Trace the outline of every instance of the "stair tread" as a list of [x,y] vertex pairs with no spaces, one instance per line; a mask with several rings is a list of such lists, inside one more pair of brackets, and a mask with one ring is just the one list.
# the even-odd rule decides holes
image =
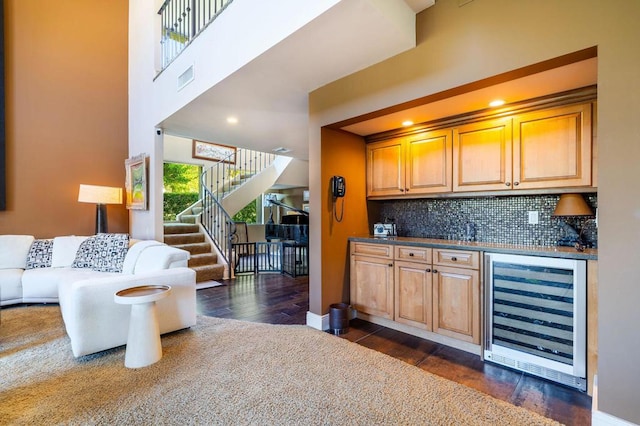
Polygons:
[[187,223],[181,223],[178,222],[174,223],[164,223],[164,231],[165,235],[178,235],[188,233],[196,233],[200,232],[199,226],[197,224]]
[[212,265],[199,265],[191,267],[189,268],[196,270],[196,271],[203,270],[211,269],[213,270],[217,270],[221,269],[224,270],[225,265],[219,264],[216,264]]
[[191,267],[196,273],[196,282],[200,282],[214,280],[221,280],[224,276],[225,266],[221,264],[216,264],[214,265],[206,265]]
[[205,242],[205,236],[201,233],[187,233],[183,234],[166,234],[164,237],[164,243],[171,243],[171,245],[179,244],[183,244],[200,243]]
[[217,264],[218,258],[216,254],[208,252],[210,253],[204,253],[192,254],[188,262],[188,267],[213,265]]

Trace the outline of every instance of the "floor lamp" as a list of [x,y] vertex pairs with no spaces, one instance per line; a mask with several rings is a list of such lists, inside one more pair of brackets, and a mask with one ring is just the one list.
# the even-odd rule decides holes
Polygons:
[[122,188],[89,185],[81,184],[79,190],[78,201],[85,203],[93,203],[97,205],[96,212],[96,224],[95,233],[108,233],[107,218],[107,213],[106,204],[122,204]]

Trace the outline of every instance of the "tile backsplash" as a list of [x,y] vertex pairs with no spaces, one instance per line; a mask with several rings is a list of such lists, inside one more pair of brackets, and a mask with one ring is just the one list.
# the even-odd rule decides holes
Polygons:
[[[517,244],[522,245],[534,245],[555,246],[565,234],[563,224],[568,223],[578,231],[584,227],[583,236],[590,246],[597,247],[597,229],[592,217],[551,217],[560,195],[535,195],[533,196],[513,196],[458,198],[373,201],[370,203],[376,203],[379,214],[377,221],[384,222],[396,221],[398,236],[451,239],[456,240],[464,239],[467,223],[473,223],[476,229],[475,240],[483,242]],[[594,211],[597,207],[597,193],[582,194]],[[528,224],[529,211],[538,212],[538,224]]]

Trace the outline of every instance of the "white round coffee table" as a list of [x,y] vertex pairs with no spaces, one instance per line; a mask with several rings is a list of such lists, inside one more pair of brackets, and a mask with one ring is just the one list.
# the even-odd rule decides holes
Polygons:
[[129,368],[138,368],[150,365],[160,360],[162,356],[162,350],[160,338],[159,326],[156,314],[156,301],[166,297],[171,293],[171,287],[164,285],[145,285],[121,290],[115,293],[114,301],[119,304],[132,304],[125,358],[125,366]]

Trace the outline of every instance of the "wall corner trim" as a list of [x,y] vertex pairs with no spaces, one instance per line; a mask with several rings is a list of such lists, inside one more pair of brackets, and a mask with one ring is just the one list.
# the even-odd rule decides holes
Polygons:
[[329,314],[322,315],[318,315],[309,311],[307,313],[306,325],[310,327],[314,328],[318,330],[324,331],[329,329]]

